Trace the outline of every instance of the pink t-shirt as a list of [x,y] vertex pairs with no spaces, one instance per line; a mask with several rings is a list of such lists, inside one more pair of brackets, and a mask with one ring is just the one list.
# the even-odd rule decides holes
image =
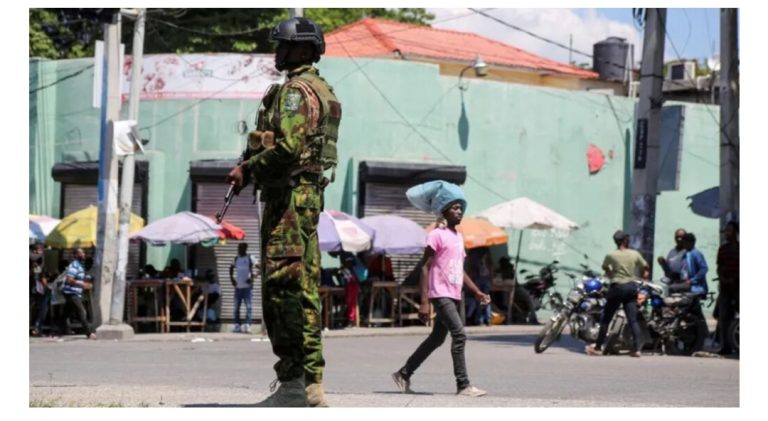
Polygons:
[[427,243],[435,252],[429,272],[428,298],[445,297],[460,300],[464,274],[464,259],[466,255],[464,247],[464,241],[462,235],[447,228],[436,228],[427,235]]

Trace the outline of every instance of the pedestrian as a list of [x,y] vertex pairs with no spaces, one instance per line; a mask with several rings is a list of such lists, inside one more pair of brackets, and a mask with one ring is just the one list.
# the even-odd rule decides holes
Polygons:
[[607,295],[607,301],[600,322],[600,327],[596,343],[587,346],[585,350],[588,355],[599,355],[603,353],[602,346],[605,340],[609,325],[620,304],[622,304],[631,329],[633,341],[633,347],[629,355],[633,357],[639,357],[642,346],[641,332],[638,317],[637,298],[639,286],[635,281],[639,276],[646,281],[649,277],[649,266],[640,253],[635,250],[629,248],[629,235],[618,229],[613,236],[617,249],[607,254],[602,265],[606,276],[610,281],[610,286]]
[[[708,287],[706,279],[706,275],[708,272],[708,266],[704,255],[695,247],[696,241],[695,233],[687,232],[683,239],[683,244],[686,250],[683,267],[681,274],[681,290],[690,292],[702,299],[705,298],[708,292]],[[692,312],[703,322],[706,320],[699,302],[691,308]]]
[[667,283],[676,283],[681,281],[680,276],[683,266],[686,250],[683,244],[683,239],[687,232],[683,228],[678,228],[674,233],[675,246],[667,253],[666,258],[659,256],[657,260],[664,272]]
[[[234,313],[235,326],[232,332],[239,333],[251,333],[252,309],[253,272],[254,266],[250,255],[247,254],[248,243],[242,243],[238,244],[238,254],[235,259],[229,270],[230,279],[233,287],[235,288],[234,297],[235,304]],[[245,323],[241,325],[240,310],[241,304],[245,304]]]
[[[489,249],[487,246],[468,250],[467,265],[467,273],[481,291],[486,294],[490,294],[491,284],[494,275],[494,271]],[[491,306],[481,306],[478,300],[469,295],[466,299],[466,315],[467,325],[481,325],[490,326],[491,314]]]
[[93,331],[87,319],[87,314],[83,302],[83,291],[92,289],[94,285],[90,281],[90,277],[86,275],[85,263],[86,257],[84,250],[81,248],[76,248],[74,259],[67,267],[66,272],[66,280],[62,292],[65,299],[65,304],[64,313],[61,321],[62,325],[62,332],[69,332],[68,321],[68,316],[74,315],[83,327],[85,336],[89,339],[96,339],[96,335]]
[[[257,129],[249,134],[248,145],[243,162],[230,172],[227,179],[239,191],[252,179],[262,191],[261,197],[265,204],[261,225],[263,266],[262,274],[264,322],[275,354],[280,358],[274,369],[281,387],[260,406],[327,406],[322,386],[323,368],[321,308],[318,290],[320,282],[320,256],[317,228],[324,201],[324,188],[334,180],[337,160],[336,145],[341,115],[341,106],[329,85],[313,65],[326,50],[322,29],[314,22],[301,16],[279,22],[271,31],[270,38],[276,43],[275,66],[278,71],[287,71],[287,81],[282,85],[272,85],[264,95],[257,119]],[[329,179],[324,176],[324,170],[334,170]]]
[[471,384],[468,376],[465,359],[466,336],[460,313],[462,284],[483,305],[490,305],[490,297],[477,287],[463,269],[466,255],[463,237],[456,227],[461,222],[467,203],[461,189],[453,184],[438,180],[413,187],[407,193],[409,199],[417,208],[430,211],[444,218],[446,226],[438,225],[429,233],[423,257],[424,264],[422,268],[420,281],[421,297],[419,309],[419,319],[426,324],[430,318],[430,304],[434,307],[436,315],[431,333],[419,346],[400,369],[391,375],[401,393],[413,393],[410,387],[412,375],[429,356],[435,350],[443,344],[449,331],[451,336],[451,352],[457,389],[457,395],[475,397],[483,396],[487,393]]
[[720,327],[719,332],[719,339],[721,346],[719,353],[724,356],[733,353],[733,345],[727,337],[730,324],[732,323],[739,308],[739,276],[739,224],[735,221],[729,221],[724,228],[725,242],[719,247],[717,255],[717,272],[719,279],[718,309],[719,317],[718,322]]
[[33,328],[31,332],[32,336],[42,336],[42,325],[47,315],[51,296],[51,290],[49,286],[49,276],[44,271],[44,248],[41,243],[37,243],[32,251],[30,251],[29,262],[30,289],[32,296],[32,301],[35,317],[33,324]]

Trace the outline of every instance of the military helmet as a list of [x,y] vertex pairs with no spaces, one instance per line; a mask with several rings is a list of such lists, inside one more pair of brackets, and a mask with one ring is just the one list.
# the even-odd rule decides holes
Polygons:
[[315,61],[319,60],[319,56],[325,53],[325,45],[324,36],[320,26],[311,20],[303,17],[295,17],[281,21],[273,28],[269,37],[273,41],[304,42],[310,42],[315,46],[316,56]]

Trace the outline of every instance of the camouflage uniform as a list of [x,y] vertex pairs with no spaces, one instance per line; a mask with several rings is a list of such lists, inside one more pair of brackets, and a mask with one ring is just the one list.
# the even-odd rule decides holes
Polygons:
[[[288,72],[288,81],[283,85],[270,90],[263,100],[264,107],[259,118],[259,132],[271,131],[275,137],[249,136],[249,148],[254,154],[248,160],[248,167],[254,182],[262,188],[262,199],[265,203],[261,229],[263,265],[262,281],[264,320],[274,353],[280,358],[275,367],[278,379],[283,382],[304,376],[306,383],[321,383],[325,362],[322,354],[320,304],[318,289],[320,282],[320,255],[317,231],[320,213],[324,207],[323,190],[328,181],[322,174],[328,163],[322,159],[331,148],[335,165],[335,144],[341,113],[341,108],[329,85],[319,76],[317,69],[310,65],[305,65]],[[317,140],[324,137],[333,139],[332,145]]]

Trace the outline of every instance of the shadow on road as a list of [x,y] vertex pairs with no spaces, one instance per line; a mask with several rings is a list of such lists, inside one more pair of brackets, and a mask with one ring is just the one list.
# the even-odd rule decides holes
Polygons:
[[[398,391],[373,391],[372,393],[376,394],[395,395],[399,395],[404,394]],[[414,392],[410,393],[406,393],[406,395],[410,395],[429,396],[434,396],[434,393],[422,392]]]
[[[533,350],[533,345],[538,335],[489,335],[487,336],[473,336],[471,340],[490,342],[508,343],[518,346],[529,346]],[[578,353],[583,353],[585,344],[575,339],[566,333],[562,333],[559,340],[556,340],[549,348],[559,348]]]
[[184,404],[180,406],[183,408],[250,408],[257,407],[255,403],[253,404],[230,404],[208,403],[202,403],[198,404]]

